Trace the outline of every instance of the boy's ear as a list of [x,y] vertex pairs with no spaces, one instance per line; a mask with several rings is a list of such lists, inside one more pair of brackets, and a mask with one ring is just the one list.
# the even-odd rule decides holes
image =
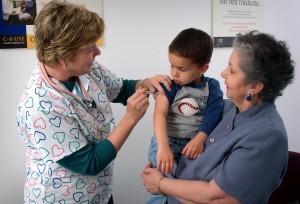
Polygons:
[[207,64],[203,65],[200,69],[202,75],[203,74],[208,70],[209,66],[209,64]]

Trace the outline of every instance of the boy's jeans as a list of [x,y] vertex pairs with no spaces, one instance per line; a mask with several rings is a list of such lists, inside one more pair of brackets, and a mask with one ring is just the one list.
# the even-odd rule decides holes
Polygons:
[[[169,139],[169,144],[174,156],[174,167],[173,172],[164,176],[171,178],[175,178],[175,174],[177,166],[181,157],[181,153],[186,144],[192,139],[188,138],[182,138],[168,137]],[[148,160],[152,163],[152,167],[155,168],[157,167],[157,153],[158,147],[155,135],[151,138],[151,142],[148,153]],[[166,203],[166,199],[167,197],[163,195],[151,195],[151,196],[146,202],[146,204],[164,204]]]

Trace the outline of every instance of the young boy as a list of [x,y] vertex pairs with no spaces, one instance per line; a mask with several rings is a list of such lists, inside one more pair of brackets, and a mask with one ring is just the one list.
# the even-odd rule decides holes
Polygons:
[[[204,143],[207,137],[219,122],[221,118],[223,106],[223,94],[220,88],[219,82],[213,78],[205,77],[204,74],[208,69],[213,50],[213,41],[211,37],[203,31],[194,28],[190,28],[180,32],[169,46],[169,52],[168,56],[170,64],[170,73],[172,78],[172,84],[171,91],[165,90],[165,95],[161,94],[156,94],[155,99],[154,122],[154,132],[155,136],[152,137],[148,155],[149,160],[153,166],[161,169],[162,173],[170,175],[167,176],[174,176],[176,167],[182,154],[191,159],[197,158],[204,151]],[[160,195],[154,195],[146,203],[152,204],[159,203],[164,203],[164,196]]]

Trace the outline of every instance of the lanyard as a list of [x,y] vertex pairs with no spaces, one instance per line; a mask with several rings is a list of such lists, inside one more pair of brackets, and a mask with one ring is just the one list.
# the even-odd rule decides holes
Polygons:
[[95,101],[88,95],[86,90],[82,82],[78,76],[76,78],[78,84],[83,97],[83,98],[80,97],[75,94],[60,87],[50,79],[48,75],[44,66],[45,65],[41,63],[40,62],[39,67],[41,74],[41,76],[45,82],[52,86],[55,90],[62,92],[70,96],[71,96],[79,101],[82,101],[86,110],[88,110],[92,108],[96,108],[97,107]]

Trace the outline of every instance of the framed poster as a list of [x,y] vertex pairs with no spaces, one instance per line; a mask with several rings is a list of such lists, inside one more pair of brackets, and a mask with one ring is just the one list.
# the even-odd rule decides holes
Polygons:
[[[34,48],[34,35],[33,30],[34,20],[39,11],[41,10],[44,5],[52,0],[1,0],[0,10],[2,13],[2,17],[0,23],[0,49],[19,48]],[[70,2],[84,5],[88,9],[99,14],[102,18],[102,0],[70,0]],[[103,45],[103,39],[101,38],[97,43],[97,45]]]
[[237,33],[244,33],[253,30],[264,31],[264,0],[213,0],[213,31],[214,47],[231,47],[234,39]]

